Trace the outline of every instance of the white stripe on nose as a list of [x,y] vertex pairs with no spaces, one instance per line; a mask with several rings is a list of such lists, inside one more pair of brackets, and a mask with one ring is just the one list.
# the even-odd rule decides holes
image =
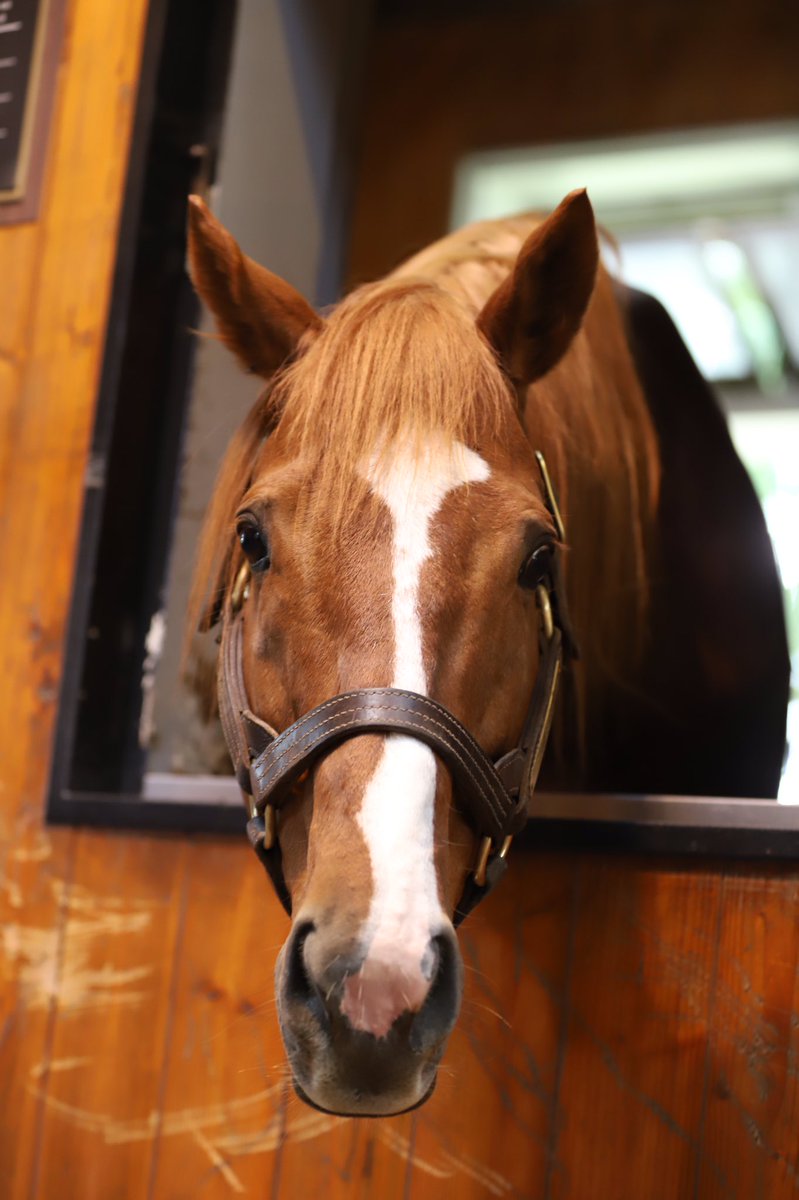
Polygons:
[[[429,748],[415,739],[394,733],[386,737],[380,761],[366,789],[358,818],[371,858],[373,881],[371,905],[365,928],[366,957],[360,971],[345,982],[342,1010],[355,1027],[383,1037],[401,1012],[420,1009],[431,985],[435,965],[430,940],[449,923],[439,900],[434,858],[434,807],[436,788],[436,759]],[[385,502],[393,517],[393,575],[392,612],[395,648],[392,686],[427,694],[428,683],[423,662],[423,632],[420,614],[420,581],[423,564],[431,557],[430,527],[446,496],[463,484],[488,480],[491,470],[481,457],[460,443],[453,445],[432,436],[419,456],[408,447],[399,447],[386,463],[375,457],[365,473],[375,493]]]

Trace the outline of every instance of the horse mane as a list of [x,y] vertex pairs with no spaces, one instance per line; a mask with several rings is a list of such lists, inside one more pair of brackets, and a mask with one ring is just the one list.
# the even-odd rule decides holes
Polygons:
[[630,354],[623,318],[615,298],[611,276],[601,267],[584,325],[561,364],[530,388],[524,421],[532,444],[544,452],[562,497],[569,548],[570,599],[575,626],[581,631],[588,704],[592,690],[599,698],[609,682],[627,690],[646,647],[653,551],[653,532],[660,491],[660,452],[647,403]]
[[188,604],[188,615],[183,650],[184,667],[192,652],[195,631],[206,631],[215,625],[230,581],[231,572],[236,561],[233,521],[240,500],[251,484],[259,451],[269,431],[272,420],[267,389],[258,399],[233,437],[223,457],[202,529]]

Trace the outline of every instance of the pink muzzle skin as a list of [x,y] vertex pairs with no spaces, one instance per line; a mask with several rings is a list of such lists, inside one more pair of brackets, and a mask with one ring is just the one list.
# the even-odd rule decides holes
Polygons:
[[433,971],[427,978],[421,968],[420,960],[411,955],[397,958],[396,952],[392,961],[387,961],[375,953],[373,949],[357,973],[348,976],[344,982],[340,1010],[355,1030],[369,1033],[378,1038],[386,1037],[395,1021],[406,1012],[419,1012],[431,990]]

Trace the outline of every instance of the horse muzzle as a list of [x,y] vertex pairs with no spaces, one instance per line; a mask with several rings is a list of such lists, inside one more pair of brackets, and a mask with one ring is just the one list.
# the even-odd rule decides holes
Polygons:
[[352,946],[343,946],[307,917],[299,917],[277,961],[276,992],[281,1029],[298,1094],[314,1107],[342,1116],[392,1116],[423,1103],[435,1087],[436,1069],[459,1013],[464,969],[452,926],[438,931],[431,939],[417,976],[397,948],[397,959],[375,961]]

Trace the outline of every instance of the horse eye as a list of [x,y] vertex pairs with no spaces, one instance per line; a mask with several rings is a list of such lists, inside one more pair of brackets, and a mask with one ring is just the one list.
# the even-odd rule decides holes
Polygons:
[[237,527],[237,535],[244,554],[254,571],[265,571],[270,566],[271,560],[268,544],[265,536],[257,525],[251,520],[241,520]]
[[550,572],[553,550],[552,544],[548,542],[538,545],[524,562],[519,572],[518,581],[523,588],[533,590],[544,582]]

